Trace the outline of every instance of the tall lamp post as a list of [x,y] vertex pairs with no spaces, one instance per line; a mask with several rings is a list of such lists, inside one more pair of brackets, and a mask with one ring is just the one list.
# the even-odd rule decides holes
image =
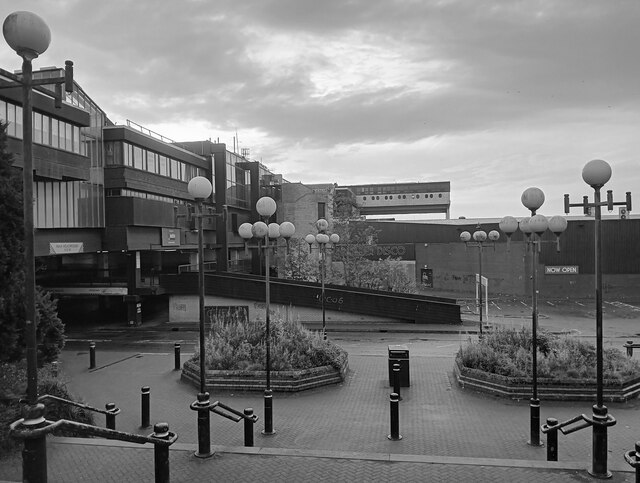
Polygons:
[[239,234],[247,242],[252,238],[256,238],[258,242],[258,249],[264,249],[265,259],[265,303],[266,307],[265,320],[266,373],[266,388],[264,394],[265,427],[261,434],[266,435],[276,434],[273,428],[273,400],[271,386],[270,329],[270,249],[276,247],[278,243],[270,244],[270,240],[276,240],[281,237],[288,241],[295,232],[295,226],[290,222],[284,222],[280,225],[276,223],[268,223],[270,217],[275,213],[277,208],[276,203],[272,198],[266,196],[259,199],[256,204],[256,210],[263,220],[252,223],[244,223],[238,227]]
[[559,251],[559,236],[567,228],[567,222],[565,218],[560,216],[555,216],[548,219],[543,215],[535,213],[544,204],[545,197],[543,191],[538,188],[532,187],[525,190],[521,197],[522,204],[531,211],[531,217],[525,218],[518,222],[514,217],[508,216],[503,218],[499,224],[499,228],[504,232],[509,240],[519,227],[523,233],[527,244],[531,247],[532,315],[532,394],[530,401],[530,438],[528,443],[533,446],[541,446],[540,435],[540,401],[538,397],[537,360],[538,302],[538,286],[537,275],[538,255],[541,249],[543,233],[548,229],[556,235],[556,243]]
[[592,160],[585,165],[582,171],[582,177],[585,182],[594,189],[594,201],[590,203],[587,196],[583,197],[582,203],[570,204],[568,193],[564,195],[565,213],[569,213],[571,207],[582,207],[586,215],[593,207],[595,220],[594,227],[595,286],[596,310],[596,403],[593,407],[593,418],[590,422],[592,426],[592,467],[589,473],[597,478],[609,478],[611,474],[607,467],[607,448],[608,444],[607,427],[615,424],[615,420],[608,412],[607,408],[603,403],[603,321],[602,298],[602,267],[601,258],[602,248],[601,207],[606,205],[610,212],[614,205],[623,205],[631,212],[631,193],[627,192],[625,202],[614,202],[612,190],[607,190],[607,201],[601,201],[601,189],[611,178],[612,171],[610,165],[602,160]]
[[309,234],[305,237],[305,241],[309,244],[310,251],[313,247],[312,246],[315,241],[320,253],[321,266],[320,270],[321,286],[321,301],[322,323],[322,331],[323,339],[327,340],[326,327],[325,294],[326,260],[326,251],[334,249],[341,239],[337,233],[328,234],[326,233],[329,225],[326,219],[319,219],[316,223],[316,227],[318,231],[317,235]]
[[[73,92],[73,73],[72,62],[66,61],[65,76],[47,79],[34,80],[32,76],[32,61],[47,50],[51,40],[51,32],[44,20],[32,12],[19,11],[9,14],[3,24],[3,35],[8,45],[23,59],[21,76],[3,72],[3,76],[11,78],[11,82],[4,84],[2,88],[22,86],[23,118],[23,199],[25,276],[25,333],[27,368],[27,405],[22,424],[23,428],[35,430],[47,424],[44,418],[44,405],[38,402],[37,371],[37,317],[35,297],[35,253],[34,248],[33,171],[32,88],[43,85],[56,85],[56,107],[61,107],[61,91],[60,86],[64,83],[66,92]],[[46,434],[35,432],[36,436],[25,439],[23,454],[23,480],[28,481],[47,481],[46,452]]]
[[[495,246],[494,244],[500,237],[499,232],[495,230],[490,231],[488,234],[483,230],[477,230],[472,234],[467,231],[460,232],[460,240],[464,242],[468,248],[468,246],[477,247],[479,256],[479,281],[480,285],[479,290],[479,338],[483,339],[483,303],[482,280],[482,272],[483,250],[485,246]],[[471,242],[472,237],[474,241]]]
[[192,216],[196,217],[198,236],[198,287],[199,309],[199,351],[200,383],[196,401],[190,405],[191,409],[198,412],[198,449],[194,456],[201,458],[206,458],[212,455],[210,440],[210,412],[211,402],[209,398],[209,394],[206,390],[205,351],[205,298],[204,265],[203,222],[203,216],[209,216],[203,214],[203,202],[212,194],[212,184],[206,177],[196,176],[188,182],[188,192],[196,200],[196,213]]

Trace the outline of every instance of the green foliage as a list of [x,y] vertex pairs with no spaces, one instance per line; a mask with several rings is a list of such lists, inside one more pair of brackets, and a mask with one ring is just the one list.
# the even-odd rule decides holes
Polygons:
[[[217,370],[242,370],[253,371],[266,369],[265,322],[250,322],[236,317],[212,321],[211,330],[205,342],[205,364],[208,369]],[[270,353],[271,369],[275,371],[299,370],[328,365],[340,369],[348,356],[343,349],[329,341],[325,341],[320,336],[309,331],[294,321],[288,321],[277,315],[270,318]],[[200,357],[197,352],[191,360],[197,361]]]
[[[9,425],[22,417],[22,405],[18,399],[25,397],[27,388],[26,375],[26,366],[24,362],[17,363],[0,363],[0,456],[16,449],[21,443],[9,437]],[[49,364],[38,370],[38,395],[48,394],[71,400],[78,401],[69,392],[64,381],[54,374]],[[93,414],[83,409],[56,402],[47,402],[45,416],[49,420],[67,419],[88,424],[94,424]],[[78,436],[72,432],[64,431],[55,434],[69,436]]]
[[[532,368],[532,332],[528,329],[497,328],[478,342],[471,342],[460,348],[457,357],[465,367],[477,369],[487,372],[510,377],[531,378]],[[583,379],[596,379],[596,350],[592,343],[573,337],[567,336],[557,336],[545,331],[538,331],[537,344],[538,344],[537,369],[538,377],[554,380]],[[608,348],[603,351],[603,377],[608,380],[620,381],[640,374],[640,362],[626,357],[618,348]]]

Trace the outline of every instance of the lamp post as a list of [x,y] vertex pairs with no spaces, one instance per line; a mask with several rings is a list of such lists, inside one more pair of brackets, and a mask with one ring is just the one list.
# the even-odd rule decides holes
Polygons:
[[212,194],[212,184],[206,177],[196,176],[188,182],[188,191],[194,198],[196,202],[196,213],[192,216],[196,216],[198,235],[198,287],[199,309],[199,350],[200,384],[197,399],[190,407],[198,413],[198,449],[194,456],[201,458],[206,458],[212,455],[210,440],[210,409],[211,405],[209,394],[206,390],[205,353],[205,298],[204,275],[203,216],[203,202]]
[[[477,230],[472,234],[467,231],[463,231],[460,235],[460,240],[464,242],[468,248],[468,246],[477,247],[479,256],[479,281],[480,285],[478,302],[479,300],[479,338],[483,339],[483,316],[482,312],[483,306],[482,279],[482,272],[483,248],[486,246],[495,246],[494,244],[500,237],[499,233],[495,230],[490,231],[488,234],[483,230]],[[474,242],[470,242],[473,237]],[[487,243],[487,239],[491,240]]]
[[[65,76],[47,79],[34,80],[32,74],[32,61],[47,50],[51,40],[51,32],[44,20],[32,12],[18,11],[7,16],[3,24],[3,35],[8,45],[23,59],[21,76],[3,72],[4,76],[10,78],[11,82],[4,84],[2,88],[22,86],[23,130],[23,205],[24,227],[25,287],[24,301],[25,311],[25,333],[27,369],[27,405],[22,426],[26,429],[35,430],[47,424],[44,418],[44,404],[38,403],[37,370],[37,317],[35,295],[35,261],[34,238],[33,183],[32,88],[43,85],[56,85],[56,107],[61,107],[61,92],[60,85],[64,83],[66,92],[73,92],[73,73],[72,62],[66,61]],[[23,480],[28,481],[47,481],[46,450],[46,434],[35,432],[36,436],[25,438],[23,454]]]
[[305,241],[309,244],[310,251],[313,247],[312,246],[315,241],[320,253],[321,266],[320,270],[321,286],[321,301],[322,323],[322,331],[323,339],[327,340],[326,327],[325,298],[326,257],[326,253],[327,249],[332,250],[339,243],[340,239],[339,235],[335,233],[329,234],[326,233],[329,225],[326,219],[319,219],[316,223],[316,227],[318,231],[317,235],[309,234],[305,237]]
[[238,227],[238,233],[247,242],[252,238],[258,239],[258,249],[264,249],[265,259],[265,304],[266,308],[265,317],[266,376],[266,388],[264,393],[265,427],[261,434],[266,435],[276,434],[273,428],[273,402],[271,386],[270,333],[270,249],[277,247],[277,242],[271,246],[270,240],[276,240],[281,237],[288,241],[295,232],[295,226],[290,222],[284,222],[280,225],[276,223],[268,223],[270,217],[275,213],[277,208],[276,203],[272,198],[264,196],[256,202],[256,210],[263,220],[252,223],[244,223]]
[[612,190],[607,190],[607,201],[601,201],[601,189],[611,178],[612,171],[610,165],[602,160],[592,160],[585,165],[582,171],[582,177],[585,182],[594,189],[594,201],[590,203],[587,196],[583,197],[582,203],[570,204],[568,193],[564,195],[564,201],[565,213],[569,213],[571,207],[582,207],[585,214],[589,214],[591,208],[594,208],[594,241],[596,317],[596,403],[593,407],[593,418],[590,422],[593,428],[592,451],[592,467],[589,473],[595,477],[602,478],[609,478],[611,473],[607,468],[607,427],[615,424],[615,420],[608,412],[607,408],[603,403],[603,326],[602,293],[602,267],[601,258],[602,248],[601,207],[606,205],[610,212],[614,205],[623,205],[631,212],[631,193],[627,192],[625,202],[614,202]]
[[538,302],[538,285],[537,274],[538,256],[543,242],[542,237],[547,228],[556,235],[556,244],[559,252],[559,236],[567,228],[567,222],[565,218],[560,216],[555,216],[548,219],[543,215],[535,213],[544,204],[545,197],[543,191],[538,188],[532,187],[525,190],[521,197],[522,204],[530,210],[531,216],[523,219],[519,222],[513,217],[509,216],[503,218],[499,224],[500,229],[505,233],[509,240],[518,228],[523,232],[526,242],[531,248],[532,325],[532,396],[530,400],[530,438],[528,443],[533,446],[542,446],[540,439],[540,401],[538,397],[537,356]]

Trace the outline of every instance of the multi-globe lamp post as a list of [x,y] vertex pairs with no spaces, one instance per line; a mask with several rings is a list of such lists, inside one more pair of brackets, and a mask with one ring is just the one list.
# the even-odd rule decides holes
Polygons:
[[199,310],[199,355],[200,377],[199,391],[196,401],[190,405],[190,408],[198,413],[198,422],[197,426],[198,438],[198,449],[194,456],[205,458],[212,455],[210,440],[210,409],[211,405],[209,394],[206,390],[205,351],[205,288],[204,265],[203,222],[203,216],[209,216],[203,214],[203,203],[212,194],[212,184],[206,177],[196,176],[188,182],[188,192],[196,201],[196,212],[192,216],[196,217],[198,236],[198,288]]
[[482,288],[483,252],[484,247],[489,246],[495,246],[494,243],[499,239],[500,235],[498,231],[492,229],[488,234],[483,230],[477,230],[472,234],[468,231],[463,231],[460,235],[460,239],[467,246],[477,247],[479,256],[478,266],[479,274],[478,272],[479,294],[478,300],[479,306],[479,338],[483,339],[483,292]]
[[524,235],[526,242],[531,249],[532,331],[532,395],[530,401],[530,435],[529,444],[533,446],[541,446],[540,437],[540,401],[538,397],[537,358],[538,308],[538,283],[537,274],[538,256],[541,249],[542,237],[547,230],[551,231],[556,237],[555,242],[559,251],[559,236],[567,229],[567,220],[561,216],[554,216],[549,218],[536,212],[543,205],[545,198],[543,191],[536,187],[532,187],[525,190],[521,197],[522,204],[531,211],[531,216],[524,218],[519,222],[512,216],[504,217],[499,224],[500,230],[504,232],[509,240],[519,228]]
[[327,250],[333,250],[340,241],[339,235],[335,233],[329,234],[327,232],[329,224],[325,219],[321,218],[315,223],[318,233],[315,235],[309,234],[305,237],[305,241],[309,244],[310,251],[315,243],[320,255],[320,268],[321,290],[322,335],[323,339],[327,339],[326,329],[325,292],[326,264],[326,254]]
[[25,313],[25,334],[27,369],[27,405],[21,427],[28,430],[34,430],[34,436],[25,438],[23,454],[23,480],[28,481],[47,481],[46,450],[46,434],[35,431],[47,424],[44,415],[44,405],[38,402],[37,361],[37,316],[35,296],[35,274],[33,177],[32,89],[44,85],[55,85],[55,107],[61,107],[62,92],[60,86],[64,83],[66,92],[73,92],[73,63],[66,60],[65,77],[34,80],[32,74],[32,61],[48,49],[51,39],[51,32],[44,20],[32,12],[18,11],[7,16],[3,24],[3,34],[7,44],[23,59],[21,76],[2,71],[2,75],[10,79],[2,88],[21,86],[22,90],[23,158],[23,196],[25,279],[24,299]]
[[601,188],[610,180],[612,173],[611,167],[605,160],[592,160],[583,167],[582,178],[594,191],[594,201],[589,203],[588,196],[584,196],[582,203],[570,204],[569,195],[565,194],[564,199],[565,213],[569,213],[571,207],[582,207],[586,215],[593,209],[594,223],[595,296],[596,308],[596,403],[593,407],[593,414],[592,419],[584,418],[592,427],[592,467],[589,473],[595,477],[602,478],[609,478],[611,474],[607,467],[608,439],[607,428],[615,424],[615,419],[609,414],[603,400],[603,305],[602,292],[603,288],[602,275],[602,240],[601,207],[606,205],[610,212],[616,204],[626,206],[627,211],[631,211],[631,193],[627,192],[625,202],[614,202],[612,190],[607,190],[607,201],[601,201]]
[[[268,223],[270,218],[276,211],[277,207],[276,202],[271,198],[266,196],[260,198],[256,203],[256,210],[263,220],[252,223],[243,223],[238,228],[239,235],[247,242],[254,237],[258,242],[257,248],[264,250],[265,268],[265,338],[266,360],[266,387],[264,393],[264,401],[265,425],[262,435],[272,435],[276,433],[273,427],[273,399],[271,387],[270,329],[270,249],[277,247],[277,238],[282,238],[287,241],[295,234],[295,226],[290,222],[286,221],[280,224],[274,223]],[[272,239],[275,243],[271,244]]]

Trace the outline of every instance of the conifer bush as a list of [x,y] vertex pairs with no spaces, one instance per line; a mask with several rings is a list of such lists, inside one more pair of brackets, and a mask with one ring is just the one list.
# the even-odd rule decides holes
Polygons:
[[[512,328],[497,328],[477,342],[470,341],[459,349],[457,358],[465,367],[508,377],[531,378],[532,370],[532,331],[527,328],[516,329]],[[543,330],[539,330],[537,340],[538,347],[537,362],[537,374],[539,378],[547,378],[554,381],[566,381],[574,379],[596,380],[596,349],[592,343],[572,336],[559,336]],[[640,361],[628,358],[622,351],[616,348],[606,348],[603,352],[603,376],[606,381],[620,382],[640,375]]]

